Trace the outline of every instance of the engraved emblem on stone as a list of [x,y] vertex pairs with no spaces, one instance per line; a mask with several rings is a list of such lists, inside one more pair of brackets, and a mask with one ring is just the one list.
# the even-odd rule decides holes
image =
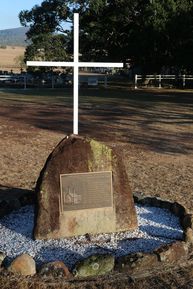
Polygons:
[[73,205],[73,204],[77,204],[81,203],[81,195],[77,193],[75,188],[74,187],[70,187],[70,186],[65,189],[67,190],[64,190],[64,204]]

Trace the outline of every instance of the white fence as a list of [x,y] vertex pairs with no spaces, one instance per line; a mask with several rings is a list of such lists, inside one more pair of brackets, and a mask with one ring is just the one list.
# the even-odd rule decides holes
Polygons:
[[138,87],[139,80],[141,80],[143,81],[143,85],[147,85],[151,83],[150,82],[152,79],[158,86],[158,88],[161,88],[162,86],[162,82],[165,80],[170,80],[181,81],[182,83],[183,88],[185,88],[187,79],[188,80],[193,80],[193,75],[160,75],[162,74],[156,75],[137,75],[136,73],[135,78],[135,89],[139,88]]
[[10,84],[17,85],[15,84],[23,86],[24,89],[26,89],[27,85],[27,74],[23,75],[16,74],[14,75],[0,74],[0,86],[1,84],[5,84],[9,85]]

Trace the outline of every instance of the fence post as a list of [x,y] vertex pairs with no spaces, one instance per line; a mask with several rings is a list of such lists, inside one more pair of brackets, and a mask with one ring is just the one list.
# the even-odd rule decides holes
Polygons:
[[137,84],[138,76],[139,75],[135,74],[135,89],[137,89]]
[[24,91],[27,87],[27,71],[24,76]]
[[52,89],[54,89],[54,76],[52,71],[52,79],[51,77],[52,85]]
[[184,89],[186,84],[185,77],[185,73],[183,76],[183,87]]
[[159,90],[161,87],[161,73],[159,76]]
[[104,86],[107,87],[107,76],[105,74],[104,81]]

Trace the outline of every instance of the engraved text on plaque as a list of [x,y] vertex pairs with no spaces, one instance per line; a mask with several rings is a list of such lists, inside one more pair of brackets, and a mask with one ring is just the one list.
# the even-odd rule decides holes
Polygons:
[[113,206],[112,183],[112,171],[106,171],[102,172],[79,173],[65,174],[60,175],[60,186],[61,190],[60,203],[60,209],[61,213],[65,211],[78,210],[97,208],[111,207]]

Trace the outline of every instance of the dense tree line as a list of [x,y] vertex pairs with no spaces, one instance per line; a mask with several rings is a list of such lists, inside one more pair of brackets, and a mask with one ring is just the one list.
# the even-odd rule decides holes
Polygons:
[[29,11],[21,11],[19,16],[21,24],[30,28],[27,34],[28,38],[31,42],[26,51],[26,58],[31,59],[59,60],[58,61],[69,59],[72,53],[72,32],[69,28],[73,17],[73,12],[80,12],[80,47],[82,56],[82,60],[109,61],[123,61],[126,63],[129,59],[132,64],[141,66],[145,72],[159,72],[163,66],[171,67],[174,66],[181,72],[193,72],[193,0],[86,0],[79,0],[75,1],[67,0],[44,0],[40,6],[36,5]]

